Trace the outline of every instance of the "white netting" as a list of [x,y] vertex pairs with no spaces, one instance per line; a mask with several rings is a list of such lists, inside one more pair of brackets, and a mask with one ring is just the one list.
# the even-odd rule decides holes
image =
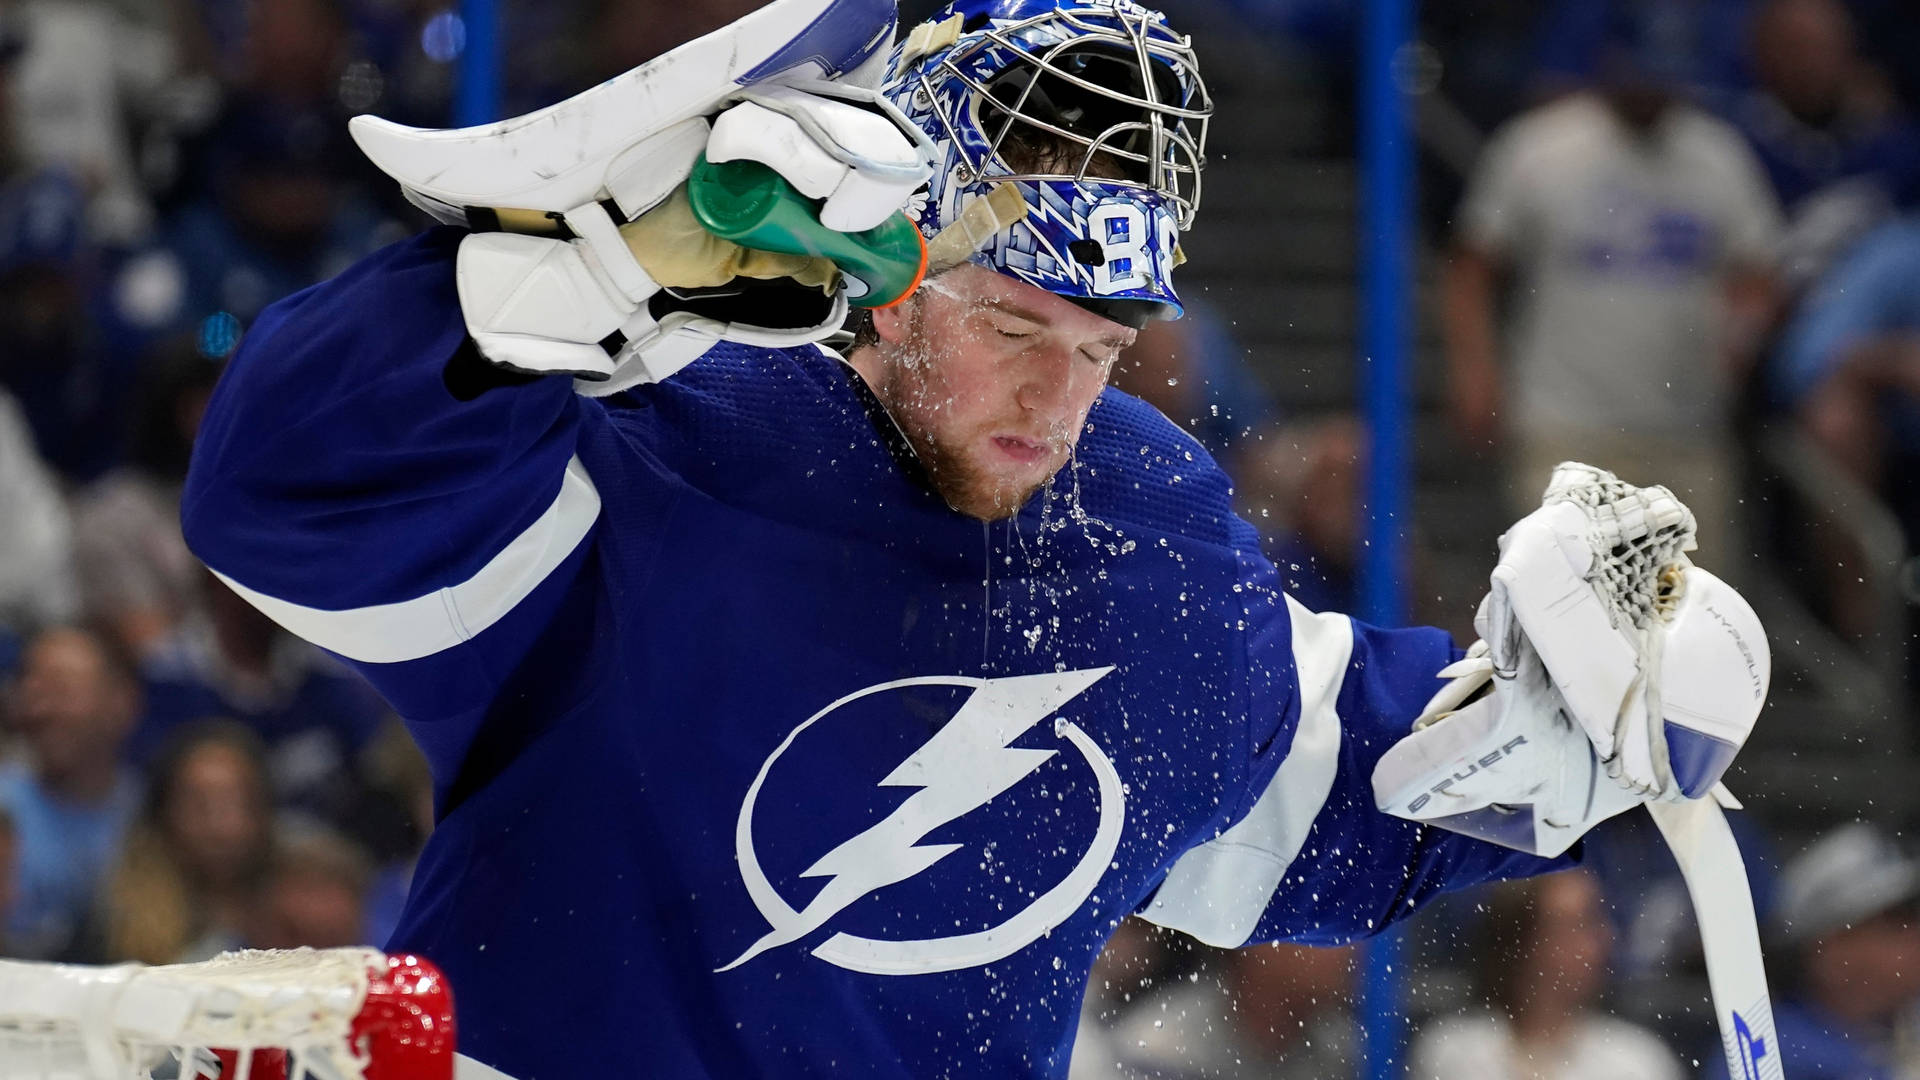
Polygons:
[[[386,955],[371,949],[303,950],[233,952],[203,963],[150,967],[135,965],[95,967],[0,961],[0,1080],[116,1080],[138,1078],[190,1080],[221,1075],[211,1050],[279,1049],[288,1052],[288,1077],[309,1076],[326,1080],[360,1080],[368,1062],[348,1044],[351,1027],[366,1001],[370,980],[387,969]],[[237,1075],[246,1076],[252,1058],[243,1052]]]
[[1589,522],[1588,541],[1595,558],[1587,577],[1606,604],[1615,628],[1624,630],[1623,622],[1640,631],[1647,630],[1656,613],[1672,603],[1682,569],[1688,564],[1683,553],[1695,549],[1695,520],[1691,512],[1663,485],[1640,488],[1620,480],[1611,472],[1573,461],[1556,467],[1542,500],[1544,506],[1567,501],[1582,507]]

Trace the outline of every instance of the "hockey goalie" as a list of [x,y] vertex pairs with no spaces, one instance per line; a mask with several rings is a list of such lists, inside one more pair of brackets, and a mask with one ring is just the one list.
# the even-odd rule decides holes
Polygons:
[[1105,385],[1116,357],[1148,321],[1179,317],[1180,240],[1200,209],[1210,101],[1189,39],[1132,0],[964,0],[899,36],[891,0],[780,0],[548,110],[479,128],[428,132],[360,118],[358,145],[440,224],[272,307],[251,329],[210,404],[183,503],[188,543],[243,598],[363,672],[403,717],[434,768],[438,822],[392,948],[433,958],[455,988],[464,1068],[476,1077],[1063,1077],[1089,967],[1120,919],[1136,914],[1217,945],[1346,942],[1381,931],[1449,889],[1556,869],[1597,820],[1644,804],[1711,817],[1716,783],[1759,715],[1770,669],[1762,628],[1736,592],[1690,560],[1692,516],[1668,494],[1579,466],[1556,473],[1542,508],[1504,534],[1475,646],[1463,652],[1440,630],[1378,628],[1291,602],[1208,454],[1154,409]]

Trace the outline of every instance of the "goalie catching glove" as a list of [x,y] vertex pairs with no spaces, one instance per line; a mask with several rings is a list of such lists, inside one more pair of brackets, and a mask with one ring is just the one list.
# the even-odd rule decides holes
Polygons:
[[702,154],[712,161],[753,160],[771,167],[805,197],[821,200],[820,225],[846,233],[873,229],[899,210],[928,179],[934,154],[928,138],[875,90],[895,28],[893,0],[780,0],[555,106],[495,124],[456,130],[417,130],[363,115],[350,128],[367,157],[401,184],[409,199],[441,221],[475,229],[458,251],[458,289],[469,334],[488,360],[516,371],[575,374],[584,393],[605,394],[669,376],[722,339],[778,347],[820,340],[841,327],[848,302],[834,265],[823,258],[751,251],[703,232],[688,206],[684,184]]
[[1765,699],[1771,661],[1759,620],[1736,590],[1685,558],[1693,543],[1693,515],[1664,488],[1635,488],[1596,468],[1570,463],[1557,468],[1542,506],[1501,536],[1501,558],[1474,624],[1482,637],[1463,660],[1438,673],[1450,680],[1428,704],[1409,735],[1384,754],[1372,777],[1380,810],[1544,856],[1559,855],[1598,821],[1650,800],[1683,801],[1712,793],[1731,802],[1718,781],[1751,731]]

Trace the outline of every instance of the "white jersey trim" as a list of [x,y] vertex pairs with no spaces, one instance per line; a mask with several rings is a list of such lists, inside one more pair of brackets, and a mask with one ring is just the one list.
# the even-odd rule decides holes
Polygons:
[[1229,949],[1247,943],[1305,841],[1308,830],[1325,803],[1336,777],[1342,735],[1336,705],[1353,649],[1353,629],[1346,615],[1313,613],[1286,596],[1299,690],[1300,710],[1296,730],[1286,757],[1248,815],[1215,838],[1186,852],[1175,863],[1151,904],[1140,914],[1149,921],[1184,932],[1208,944]]
[[468,580],[401,602],[340,610],[307,607],[253,590],[214,569],[216,575],[243,598],[295,635],[354,661],[389,664],[420,659],[459,645],[491,627],[521,602],[575,550],[598,518],[602,500],[579,458],[570,459],[555,500],[540,516]]
[[454,1080],[516,1080],[508,1074],[464,1054],[454,1053]]

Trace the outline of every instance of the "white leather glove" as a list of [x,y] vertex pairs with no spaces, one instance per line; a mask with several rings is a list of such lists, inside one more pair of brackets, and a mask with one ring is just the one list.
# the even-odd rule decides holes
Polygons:
[[[1523,635],[1538,653],[1574,719],[1591,740],[1611,776],[1642,792],[1673,800],[1702,796],[1711,787],[1750,733],[1763,704],[1770,675],[1770,652],[1758,618],[1737,591],[1690,562],[1685,553],[1694,547],[1692,514],[1664,487],[1637,488],[1591,466],[1567,463],[1557,468],[1541,506],[1501,537],[1501,557],[1482,608],[1483,632],[1500,664],[1502,644]],[[1691,643],[1683,655],[1672,651],[1679,640]]]
[[1680,554],[1691,545],[1692,517],[1665,489],[1635,489],[1586,466],[1562,466],[1548,492],[1549,503],[1501,537],[1502,557],[1475,623],[1482,636],[1466,659],[1438,673],[1451,681],[1428,703],[1411,734],[1384,754],[1372,777],[1380,810],[1544,855],[1558,854],[1599,820],[1649,800],[1682,801],[1711,794],[1733,805],[1718,781],[1748,736],[1764,702],[1771,662],[1759,620],[1736,590]]
[[[370,160],[400,181],[409,199],[441,220],[482,230],[462,241],[458,271],[463,313],[480,352],[499,365],[526,372],[575,374],[587,391],[603,393],[666,377],[722,339],[780,346],[819,340],[838,329],[846,313],[845,297],[835,287],[823,291],[819,304],[781,325],[755,324],[756,304],[689,294],[695,283],[655,278],[631,240],[640,218],[668,204],[703,152],[716,162],[750,157],[776,169],[803,193],[824,200],[822,224],[851,232],[871,228],[901,207],[929,175],[933,158],[929,140],[867,83],[892,37],[893,5],[875,0],[777,0],[737,21],[566,101],[528,115],[476,128],[435,131],[409,128],[370,117],[355,117],[350,130]],[[818,22],[831,10],[876,18],[874,32],[821,34]]]
[[[1766,658],[1756,619],[1736,592],[1709,572],[1692,566],[1660,644],[1665,722],[1658,728],[1672,772],[1664,788],[1645,790],[1611,775],[1594,741],[1574,718],[1568,702],[1528,636],[1510,637],[1499,651],[1479,640],[1464,659],[1437,674],[1450,681],[1431,698],[1409,734],[1383,755],[1372,777],[1379,810],[1545,856],[1558,855],[1599,821],[1656,798],[1678,801],[1714,792],[1729,806],[1733,801],[1717,783],[1746,737],[1726,726],[1744,716],[1748,731],[1765,694]],[[1751,640],[1761,640],[1762,653],[1750,658]]]
[[1372,776],[1377,807],[1384,812],[1546,857],[1560,854],[1597,822],[1646,801],[1644,796],[1607,778],[1587,737],[1566,717],[1564,704],[1533,650],[1522,641],[1504,674],[1499,674],[1483,640],[1462,660],[1438,673],[1451,681],[1427,704],[1412,733],[1384,753]]

